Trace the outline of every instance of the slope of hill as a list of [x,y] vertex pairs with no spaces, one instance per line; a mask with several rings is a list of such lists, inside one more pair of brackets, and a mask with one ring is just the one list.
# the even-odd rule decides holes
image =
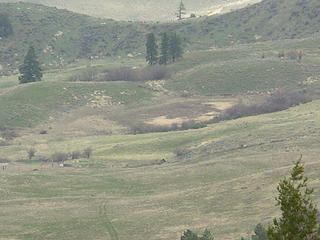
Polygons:
[[[89,2],[85,0],[24,0],[23,2],[37,3],[62,9],[67,9],[76,12],[86,14],[97,17],[119,20],[161,21],[164,21],[176,19],[176,14],[179,2],[179,0],[174,1],[170,0],[110,0],[106,1],[102,0],[92,0]],[[209,15],[215,13],[223,13],[232,9],[236,9],[259,1],[261,0],[229,0],[225,1],[221,0],[183,0],[187,10],[186,16],[189,17],[191,12],[197,15]],[[0,2],[16,2],[16,0],[0,0]]]
[[[185,229],[202,230],[206,228],[212,229],[217,239],[239,239],[250,234],[256,224],[260,222],[268,225],[279,212],[274,200],[276,185],[280,179],[287,175],[294,161],[303,153],[307,174],[315,191],[316,204],[320,202],[319,181],[319,131],[320,127],[319,100],[283,112],[252,117],[211,125],[205,129],[153,134],[113,136],[76,137],[48,139],[46,135],[33,135],[16,139],[12,145],[0,148],[1,156],[6,156],[6,161],[11,160],[6,171],[0,175],[1,184],[0,193],[1,212],[5,213],[0,215],[0,238],[5,239],[61,239],[65,240],[78,239],[145,239],[179,239]],[[79,159],[66,161],[69,167],[59,168],[57,164],[43,163],[53,152],[63,152],[82,151],[85,147],[90,147],[94,150],[91,159]],[[35,158],[31,161],[27,160],[26,150],[32,147],[37,150]],[[164,158],[166,162],[161,165],[158,161]]]
[[[209,119],[231,104],[236,96],[245,95],[252,97],[259,95],[267,95],[281,90],[290,91],[298,89],[310,91],[318,98],[320,79],[320,59],[319,38],[311,39],[271,41],[211,50],[187,53],[183,59],[167,67],[172,77],[165,80],[157,81],[123,82],[94,82],[101,81],[100,77],[107,70],[121,66],[134,67],[144,66],[144,60],[132,59],[126,62],[122,59],[113,62],[104,60],[93,60],[93,66],[60,70],[54,70],[45,73],[44,82],[18,86],[17,76],[0,78],[0,127],[27,127],[32,123],[32,127],[46,122],[51,117],[64,115],[65,111],[74,110],[91,104],[91,100],[99,100],[106,109],[102,112],[90,110],[92,116],[98,112],[99,118],[112,121],[129,129],[133,129],[137,125],[150,122],[154,125],[180,123],[185,120]],[[78,112],[71,117],[70,124],[83,116]],[[301,60],[297,59],[296,55],[297,49],[304,53]],[[216,103],[221,97],[226,95],[228,99],[222,98],[224,103]],[[105,91],[101,96],[94,93],[100,89]],[[278,58],[279,51],[284,53],[284,58]],[[124,102],[121,104],[109,105],[110,100],[115,103]],[[84,82],[73,82],[81,78]],[[81,128],[86,129],[88,124],[84,124]],[[139,105],[145,100],[149,100],[145,104]],[[112,115],[109,109],[112,105]],[[136,104],[134,108],[124,106],[132,106]],[[154,96],[157,100],[152,100]]]
[[[193,22],[185,22],[180,25],[180,32],[186,36],[187,40],[194,44],[197,43],[200,45],[205,43],[216,46],[230,45],[240,43],[244,43],[269,40],[301,38],[320,32],[320,2],[317,0],[265,0],[262,2],[249,7],[219,16],[207,17],[202,18]],[[177,25],[169,25],[170,30],[178,29]]]
[[22,3],[10,4],[0,4],[0,10],[7,13],[12,24],[15,35],[0,41],[0,63],[3,69],[16,69],[22,60],[27,48],[32,44],[36,46],[41,56],[41,61],[45,64],[44,68],[62,68],[67,64],[81,58],[104,58],[108,56],[125,56],[129,54],[136,57],[144,57],[144,51],[145,33],[152,31],[157,33],[178,31],[184,40],[187,50],[206,49],[215,46],[223,46],[236,44],[269,40],[307,37],[319,33],[320,27],[320,3],[316,0],[283,0],[279,1],[271,0],[266,0],[247,8],[223,15],[163,24],[150,24],[119,22],[94,18],[40,5]]
[[14,35],[9,38],[0,40],[0,64],[5,68],[16,69],[23,59],[26,51],[30,45],[34,45],[37,50],[41,58],[41,62],[45,64],[43,68],[60,68],[76,59],[89,57],[102,58],[108,56],[114,56],[123,55],[137,49],[141,49],[141,44],[138,40],[144,37],[143,29],[140,28],[141,25],[122,22],[117,22],[110,20],[105,20],[97,19],[63,10],[59,10],[41,5],[28,4],[24,3],[8,4],[0,3],[0,12],[4,12],[8,15],[13,27]]

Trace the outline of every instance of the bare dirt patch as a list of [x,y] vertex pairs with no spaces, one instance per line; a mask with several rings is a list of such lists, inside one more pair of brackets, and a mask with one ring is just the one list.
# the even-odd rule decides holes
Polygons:
[[204,122],[209,121],[213,119],[217,116],[218,116],[219,113],[217,112],[209,112],[207,113],[206,113],[194,119],[197,122]]
[[[154,117],[145,121],[145,123],[150,124],[156,126],[172,126],[173,124],[177,124],[177,126],[181,126],[184,122],[191,121],[199,122],[201,123],[209,121],[213,119],[219,115],[219,113],[233,106],[234,106],[235,102],[233,101],[212,101],[208,102],[202,102],[204,103],[199,102],[197,105],[200,109],[202,104],[202,106],[208,107],[205,109],[203,109],[196,114],[194,114],[194,110],[192,114],[188,114],[187,115],[188,111],[182,112],[181,116],[173,117],[169,115],[165,115]],[[182,109],[178,109],[176,105],[176,112],[182,111],[180,110]],[[196,109],[196,106],[190,106],[190,110],[192,107]],[[208,112],[203,112],[205,110]]]
[[167,118],[167,116],[159,116],[161,117],[157,117],[151,120],[146,122],[147,123],[152,125],[161,126],[169,126],[173,124],[176,124],[181,125],[183,122],[189,120],[186,118]]
[[232,101],[228,102],[221,102],[223,101],[219,102],[213,101],[212,102],[208,102],[204,103],[204,105],[208,105],[220,111],[223,111],[231,107],[236,103]]

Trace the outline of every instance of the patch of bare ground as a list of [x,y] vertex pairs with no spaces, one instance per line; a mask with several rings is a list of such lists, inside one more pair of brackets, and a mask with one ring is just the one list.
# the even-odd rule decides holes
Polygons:
[[[145,121],[146,124],[150,124],[156,126],[170,126],[174,124],[181,126],[185,122],[192,121],[202,123],[212,120],[219,115],[219,113],[233,106],[236,102],[230,99],[224,101],[218,100],[213,100],[209,102],[204,101],[190,102],[186,101],[185,103],[181,103],[181,102],[167,106],[168,108],[162,113],[168,113],[170,114],[158,116],[149,119]],[[170,107],[174,110],[176,110],[176,114],[180,112],[180,117],[172,117],[175,116],[169,113]],[[184,110],[180,108],[185,108],[185,112]]]

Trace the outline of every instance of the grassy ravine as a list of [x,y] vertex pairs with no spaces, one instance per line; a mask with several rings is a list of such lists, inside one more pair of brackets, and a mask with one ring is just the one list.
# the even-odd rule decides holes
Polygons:
[[125,56],[130,54],[136,58],[144,57],[145,47],[145,35],[149,32],[160,33],[177,31],[184,41],[186,50],[207,49],[212,47],[231,46],[235,44],[257,42],[280,39],[294,39],[312,36],[319,33],[320,25],[319,4],[317,0],[302,1],[298,0],[284,0],[280,1],[266,0],[262,2],[243,9],[219,16],[214,16],[169,23],[160,24],[135,22],[119,22],[111,20],[99,19],[39,5],[23,3],[16,3],[12,4],[0,3],[0,11],[8,14],[13,26],[15,35],[0,41],[0,64],[3,68],[2,73],[8,74],[16,71],[24,56],[28,47],[32,44],[36,46],[44,68],[63,68],[78,59],[90,58],[99,59],[109,56]]
[[[0,176],[0,201],[1,205],[0,226],[0,239],[7,239],[155,239],[179,239],[181,232],[187,228],[201,230],[207,227],[215,232],[216,239],[238,239],[249,234],[257,222],[269,223],[279,212],[274,205],[275,187],[280,178],[288,173],[293,163],[302,152],[306,165],[306,172],[315,188],[315,199],[318,204],[320,200],[318,173],[320,167],[318,141],[320,125],[319,100],[282,112],[252,117],[216,124],[200,130],[138,135],[60,138],[47,141],[45,136],[33,136],[17,138],[11,146],[1,147],[1,155],[6,156],[13,161]],[[65,151],[80,150],[88,146],[93,147],[93,155],[90,160],[68,161],[76,167],[65,168],[32,162],[19,163],[14,160],[26,158],[26,149],[32,146],[37,149],[37,155],[47,155],[55,151]],[[185,154],[178,159],[173,152],[178,148],[183,148]],[[168,161],[164,165],[151,164],[162,157]]]

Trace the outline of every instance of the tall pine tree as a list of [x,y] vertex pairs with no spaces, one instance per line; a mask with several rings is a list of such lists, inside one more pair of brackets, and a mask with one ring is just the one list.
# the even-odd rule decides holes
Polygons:
[[3,13],[0,13],[0,37],[5,38],[13,34],[13,31],[12,26],[7,15]]
[[172,33],[169,39],[169,54],[171,58],[172,62],[174,62],[178,59],[182,57],[183,53],[182,44],[181,38],[175,33]]
[[296,162],[289,179],[286,178],[280,181],[277,189],[280,195],[276,199],[277,203],[280,207],[282,214],[279,219],[274,219],[273,225],[269,226],[268,231],[268,240],[320,240],[319,229],[317,219],[317,210],[311,200],[311,196],[313,192],[313,189],[308,187],[308,178],[304,176],[304,168],[301,158]]
[[163,33],[161,40],[160,55],[159,64],[167,65],[166,64],[168,63],[169,57],[169,38],[167,33]]
[[178,12],[177,14],[178,20],[182,20],[184,14],[185,15],[186,13],[186,9],[184,5],[182,0],[181,0],[178,8]]
[[19,81],[21,84],[26,83],[32,82],[41,81],[43,74],[42,75],[42,70],[38,61],[37,58],[34,47],[32,46],[31,46],[28,51],[26,56],[25,56],[23,65],[20,66],[19,71],[21,75],[19,77]]
[[150,65],[154,65],[158,63],[158,47],[156,41],[155,35],[153,33],[149,33],[147,36],[146,51],[146,60]]

